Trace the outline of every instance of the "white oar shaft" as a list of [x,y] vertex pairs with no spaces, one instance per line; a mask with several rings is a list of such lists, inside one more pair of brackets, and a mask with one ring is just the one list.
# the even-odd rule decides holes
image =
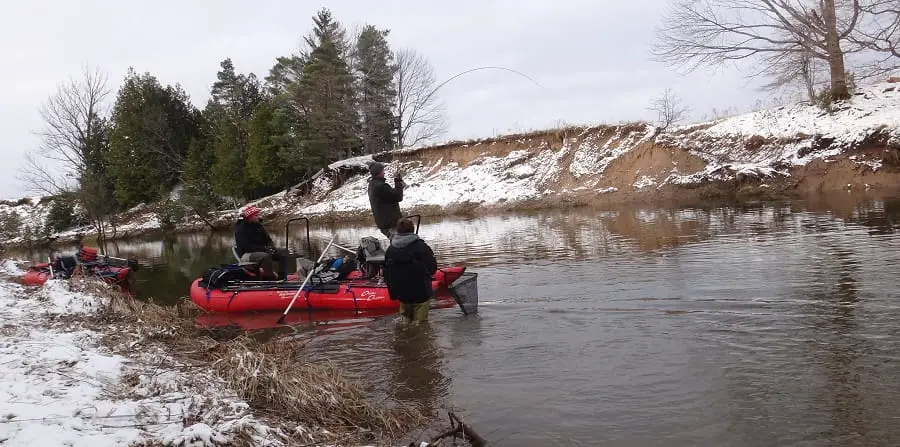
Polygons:
[[[311,277],[315,270],[313,267],[309,272],[298,290],[293,297],[289,305],[285,310],[282,316],[282,318],[287,315],[296,300]],[[320,255],[316,263],[319,264],[336,237],[336,235],[334,235]]]

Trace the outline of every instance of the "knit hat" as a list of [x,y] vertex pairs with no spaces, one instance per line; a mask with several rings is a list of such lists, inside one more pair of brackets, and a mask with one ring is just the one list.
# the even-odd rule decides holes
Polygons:
[[380,174],[384,171],[384,166],[381,162],[373,161],[369,166],[369,171],[372,176],[376,176]]
[[260,214],[260,210],[255,206],[254,205],[250,205],[242,211],[241,215],[245,218],[249,218]]

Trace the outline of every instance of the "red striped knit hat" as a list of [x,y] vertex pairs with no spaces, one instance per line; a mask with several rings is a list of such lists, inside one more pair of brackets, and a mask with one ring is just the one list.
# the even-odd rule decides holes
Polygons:
[[259,215],[260,214],[260,210],[255,206],[254,205],[250,205],[242,211],[242,215],[244,218],[248,218]]

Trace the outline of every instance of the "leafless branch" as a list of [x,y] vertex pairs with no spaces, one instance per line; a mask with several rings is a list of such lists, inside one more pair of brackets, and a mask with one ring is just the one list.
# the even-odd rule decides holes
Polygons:
[[[58,86],[56,91],[42,106],[40,111],[45,127],[37,134],[42,137],[42,142],[35,152],[26,154],[25,164],[21,169],[18,177],[31,191],[53,195],[71,191],[77,187],[71,181],[77,182],[86,170],[90,155],[90,144],[104,131],[98,127],[99,117],[105,116],[104,102],[110,91],[106,86],[107,76],[98,69],[90,70],[85,66],[80,79],[72,78]],[[54,172],[43,163],[59,164],[59,172]]]
[[50,195],[54,195],[74,191],[74,186],[67,182],[67,177],[63,174],[55,173],[45,166],[31,153],[26,153],[24,163],[17,178],[24,183],[29,191],[37,194]]
[[443,103],[437,101],[436,97],[431,94],[436,84],[436,79],[433,68],[424,56],[412,49],[400,49],[395,56],[395,61],[397,65],[395,80],[397,91],[394,114],[397,121],[397,144],[399,148],[408,147],[440,136],[447,131],[446,117]]
[[766,66],[760,69],[760,73],[769,76],[772,80],[762,86],[763,90],[775,91],[780,90],[801,91],[810,102],[815,101],[818,92],[828,84],[822,80],[828,80],[828,74],[824,70],[828,67],[820,60],[807,53],[788,53],[768,60],[762,65]]
[[882,56],[864,68],[864,76],[879,76],[891,73],[900,69],[900,3],[896,0],[863,0],[860,6],[861,13],[860,24],[848,38],[856,44]]
[[662,95],[652,100],[648,110],[652,111],[657,113],[659,125],[662,129],[666,129],[672,125],[682,121],[690,111],[690,107],[685,104],[670,88],[667,88]]
[[674,0],[670,9],[665,13],[662,26],[657,28],[657,40],[652,49],[653,56],[657,60],[692,71],[704,66],[720,66],[727,63],[756,59],[760,68],[749,73],[750,77],[762,75],[775,77],[774,84],[780,86],[784,83],[785,65],[796,68],[799,62],[817,59],[829,63],[832,85],[837,96],[845,97],[847,92],[841,92],[845,83],[844,55],[863,51],[865,47],[850,38],[858,28],[864,13],[858,0]]
[[177,146],[176,137],[172,134],[173,130],[167,121],[166,113],[162,110],[156,110],[152,113],[147,113],[142,116],[144,123],[144,128],[153,138],[158,144],[151,145],[145,149],[150,152],[160,156],[165,164],[167,170],[180,176],[184,171],[184,165],[186,154],[181,152]]
[[72,171],[79,176],[86,170],[89,143],[103,130],[96,128],[97,117],[105,116],[106,111],[103,104],[110,91],[107,86],[107,76],[97,69],[92,72],[85,68],[80,79],[71,78],[67,83],[59,85],[56,91],[41,108],[41,115],[46,127],[38,134],[44,139],[39,152],[44,158],[64,163],[63,169]]

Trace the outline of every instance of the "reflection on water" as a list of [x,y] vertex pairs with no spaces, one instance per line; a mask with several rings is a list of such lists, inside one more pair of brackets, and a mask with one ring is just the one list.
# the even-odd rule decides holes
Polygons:
[[[424,219],[419,234],[433,246],[442,264],[464,262],[479,273],[480,313],[466,318],[456,309],[433,311],[428,326],[417,332],[397,332],[393,316],[324,322],[298,316],[293,331],[276,333],[310,340],[305,359],[328,359],[342,365],[349,374],[371,380],[380,396],[414,403],[433,413],[453,406],[496,445],[705,445],[728,446],[785,445],[898,445],[900,409],[892,402],[900,397],[900,291],[898,285],[900,198],[869,199],[841,196],[790,202],[652,208],[639,206],[515,214],[467,219]],[[210,266],[230,261],[231,234],[178,235],[164,240],[122,243],[110,247],[120,255],[152,260],[157,266],[140,271],[141,294],[172,300],[187,294],[188,282]],[[335,233],[341,245],[354,246],[361,237],[379,234],[368,225],[312,225],[316,251]],[[291,246],[304,247],[300,226],[291,234]],[[283,227],[272,229],[279,243],[284,243]]]
[[397,325],[391,344],[395,355],[391,358],[388,368],[391,374],[390,387],[391,391],[391,397],[400,402],[411,402],[416,404],[427,414],[435,416],[435,405],[445,394],[446,387],[448,383],[442,372],[443,368],[440,359],[440,352],[435,343],[435,337],[429,324],[402,329]]

